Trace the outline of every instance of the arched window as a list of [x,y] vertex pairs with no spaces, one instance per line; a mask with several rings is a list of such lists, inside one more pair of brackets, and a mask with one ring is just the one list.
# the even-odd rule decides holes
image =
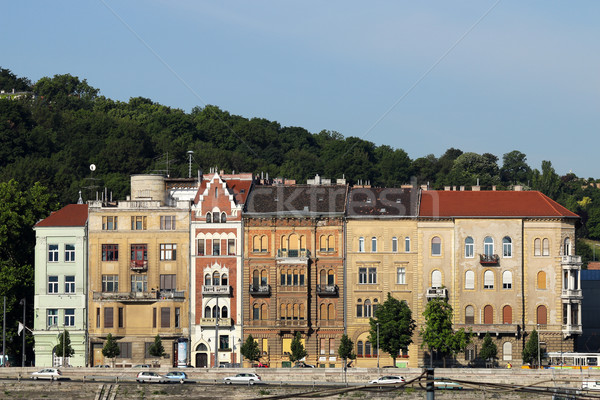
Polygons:
[[253,244],[253,252],[260,252],[260,237],[257,235],[256,234],[253,238],[252,242]]
[[486,236],[484,240],[484,254],[489,257],[492,257],[494,253],[494,243],[493,239],[489,236]]
[[293,316],[293,306],[292,304],[288,304],[287,306],[286,317],[287,320],[291,320]]
[[255,320],[260,320],[260,307],[258,304],[254,304],[253,307],[252,319]]
[[372,246],[372,250],[370,251],[374,252],[377,252],[377,239],[376,237],[372,237],[371,242]]
[[372,308],[371,301],[367,299],[364,303],[364,317],[370,318],[371,316],[372,318]]
[[465,258],[473,258],[474,256],[474,241],[472,237],[467,237],[465,240]]
[[435,270],[433,271],[432,272],[431,278],[432,282],[432,288],[441,288],[443,285],[442,280],[442,276],[441,271],[437,270]]
[[225,273],[221,275],[221,285],[223,286],[227,286],[228,284],[228,280],[227,273],[226,275]]
[[358,252],[364,252],[364,237],[359,237],[358,244]]
[[259,272],[258,270],[254,270],[253,273],[252,284],[255,288],[259,288],[258,287],[260,283],[259,276]]
[[263,269],[261,272],[260,282],[261,286],[267,286],[268,284],[268,274],[266,269]]
[[322,252],[326,252],[327,250],[327,237],[326,235],[322,235],[320,238],[320,251]]
[[299,307],[299,316],[300,320],[304,320],[305,318],[305,306],[302,302]]
[[542,325],[546,325],[547,323],[547,310],[545,306],[541,305],[537,307],[537,324]]
[[320,277],[319,281],[320,285],[326,285],[326,281],[327,277],[326,270],[322,269],[320,272]]
[[223,212],[221,214],[221,223],[226,223],[227,217],[226,218],[226,214],[227,213]]
[[406,238],[405,236],[405,252],[410,252],[411,250],[410,239],[411,238],[407,236]]
[[204,317],[207,318],[211,318],[211,308],[208,306],[206,306],[204,312]]
[[363,343],[362,341],[358,341],[357,344],[357,356],[359,357],[363,357]]
[[512,256],[512,240],[510,237],[506,236],[503,239],[503,257],[506,258],[511,258]]
[[545,271],[539,271],[537,275],[537,288],[545,290],[547,287],[546,280],[547,282],[546,273]]
[[564,255],[571,255],[571,246],[570,237],[569,239],[568,237],[564,239],[563,254]]
[[549,239],[545,238],[544,238],[542,242],[542,255],[544,256],[548,256],[550,255],[549,244]]
[[365,356],[370,356],[371,354],[371,343],[370,341],[366,341],[365,344]]
[[215,306],[217,305],[213,306],[212,311],[212,318],[220,318],[219,313],[219,309]]
[[537,238],[534,241],[534,256],[540,256],[541,254],[541,239]]
[[503,324],[512,324],[512,307],[508,305],[504,306],[502,311],[503,319]]
[[470,305],[465,308],[465,324],[473,324],[475,323],[474,318],[474,307]]
[[398,239],[397,237],[393,237],[392,240],[392,252],[396,253],[397,251],[398,253]]
[[206,223],[210,223],[212,222],[212,218],[211,213],[207,213],[206,216]]
[[437,236],[436,236],[431,239],[431,255],[434,256],[440,256],[441,254],[441,238]]
[[215,286],[219,286],[220,284],[220,273],[216,271],[213,274],[213,285]]
[[268,250],[268,239],[266,235],[264,235],[260,237],[261,243],[260,248],[261,252],[267,252]]
[[362,301],[360,298],[357,300],[356,311],[356,317],[358,318],[362,318],[363,314],[363,306]]
[[327,273],[327,285],[331,286],[335,284],[335,277],[334,272],[331,268]]
[[490,305],[486,305],[484,308],[484,324],[493,324],[493,307]]
[[213,212],[213,223],[219,223],[220,221],[219,212]]
[[335,319],[335,315],[334,306],[333,304],[329,304],[328,306],[327,313],[327,319],[329,320],[333,320]]
[[512,272],[510,271],[504,271],[502,275],[502,280],[503,286],[502,284],[503,289],[512,289]]
[[493,289],[494,287],[494,275],[493,271],[489,270],[486,270],[484,273],[484,289]]
[[326,304],[324,303],[322,303],[319,308],[320,319],[322,320],[326,320],[327,319],[326,312]]
[[200,344],[196,347],[196,351],[200,352],[201,351],[208,351],[208,349],[206,345],[202,343]]
[[475,275],[474,271],[468,270],[465,274],[465,289],[475,289]]
[[262,304],[261,306],[261,310],[260,319],[263,320],[267,320],[268,318],[268,309],[266,304]]
[[512,359],[512,343],[510,342],[505,342],[503,345],[503,350],[502,348],[503,354],[503,360],[506,361],[511,361]]
[[221,318],[228,318],[228,308],[227,306],[223,306],[221,309]]
[[206,274],[204,278],[204,284],[208,286],[212,285],[212,281],[211,276],[210,274]]
[[299,306],[298,304],[294,304],[293,307],[293,320],[298,320],[299,316]]

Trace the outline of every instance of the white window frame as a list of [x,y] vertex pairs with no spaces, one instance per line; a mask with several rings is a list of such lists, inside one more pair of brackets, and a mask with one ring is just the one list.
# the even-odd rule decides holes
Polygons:
[[371,252],[376,253],[377,251],[377,239],[376,237],[372,237],[371,240]]
[[410,238],[411,237],[407,237],[409,236],[405,237],[405,252],[408,253],[411,251]]
[[65,244],[65,262],[75,262],[75,245],[73,244]]
[[364,252],[365,250],[364,241],[364,237],[359,237],[358,244],[358,252]]
[[64,312],[64,326],[68,326],[70,327],[75,326],[75,309],[65,309]]
[[393,237],[392,240],[392,252],[397,253],[398,251],[398,239],[397,237]]
[[160,260],[163,261],[171,261],[176,260],[177,244],[171,243],[164,243],[160,244]]
[[484,253],[485,255],[490,257],[494,255],[494,241],[492,237],[487,235],[484,239]]
[[433,270],[431,274],[431,287],[434,288],[441,288],[443,285],[443,279],[442,274],[440,270]]
[[465,272],[465,289],[470,290],[474,290],[475,288],[475,275],[474,271],[470,270],[469,270]]
[[50,276],[48,276],[48,293],[51,294],[58,294],[59,292],[59,280],[58,276],[54,275]]
[[465,239],[465,258],[474,258],[474,239],[470,236],[466,238]]
[[397,267],[397,284],[406,284],[406,268],[404,267]]
[[49,327],[58,326],[58,309],[47,309],[47,326]]
[[57,244],[48,244],[48,262],[58,262],[59,260],[59,245]]
[[[65,276],[65,293],[70,294],[75,293],[75,276],[71,276],[73,275],[69,276]],[[71,279],[72,277],[72,281]]]
[[508,236],[505,236],[502,241],[503,245],[503,258],[512,258],[512,238]]
[[512,272],[510,271],[504,271],[502,275],[502,288],[505,289],[512,289]]
[[484,284],[483,288],[486,289],[494,289],[495,281],[494,273],[490,270],[486,270],[484,273]]
[[[441,256],[442,252],[442,242],[441,237],[437,236],[433,236],[435,237],[432,237],[430,242],[431,246],[431,256]],[[439,240],[439,243],[434,243],[435,238]]]

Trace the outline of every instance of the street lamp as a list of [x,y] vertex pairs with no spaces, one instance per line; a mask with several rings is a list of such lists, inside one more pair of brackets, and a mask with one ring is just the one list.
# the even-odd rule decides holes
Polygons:
[[379,338],[379,322],[376,323],[377,327],[377,362],[378,374],[380,374],[380,359]]
[[24,369],[25,365],[25,342],[26,330],[25,326],[26,326],[25,322],[26,314],[26,299],[22,298],[20,302],[21,305],[23,305],[23,328],[22,349],[22,366]]

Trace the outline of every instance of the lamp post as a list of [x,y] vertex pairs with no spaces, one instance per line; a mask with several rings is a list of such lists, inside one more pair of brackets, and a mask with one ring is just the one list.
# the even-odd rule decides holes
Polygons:
[[377,362],[378,374],[380,374],[380,357],[379,352],[380,354],[379,347],[379,322],[377,322],[377,345]]
[[23,305],[23,328],[22,349],[22,366],[24,369],[25,365],[25,342],[26,330],[25,326],[26,326],[25,322],[26,314],[26,299],[24,298],[20,300],[20,304]]
[[220,309],[219,311],[218,300],[219,297],[217,293],[216,299],[215,324],[215,345],[214,343],[215,351],[215,355],[214,364],[215,368],[219,367],[218,351],[219,344],[218,339],[219,323]]

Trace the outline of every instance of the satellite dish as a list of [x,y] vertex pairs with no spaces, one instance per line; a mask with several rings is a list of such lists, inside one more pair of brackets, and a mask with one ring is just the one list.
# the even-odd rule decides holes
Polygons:
[[89,167],[92,172],[96,170],[96,166],[95,164],[91,164]]

